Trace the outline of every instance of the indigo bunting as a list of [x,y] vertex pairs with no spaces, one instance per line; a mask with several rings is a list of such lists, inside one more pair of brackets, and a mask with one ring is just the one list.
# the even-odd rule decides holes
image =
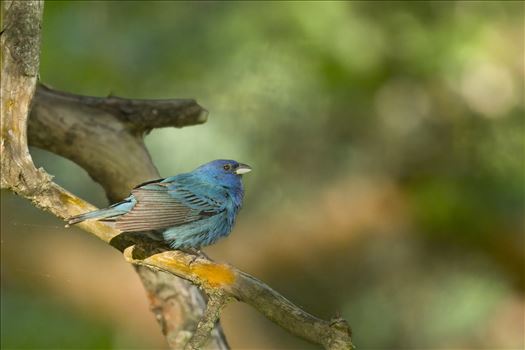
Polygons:
[[241,208],[244,193],[241,179],[242,175],[251,171],[251,167],[232,160],[215,160],[201,166],[190,172],[166,178],[146,182],[135,187],[127,198],[106,208],[82,214],[68,219],[70,225],[92,219],[108,222],[113,222],[116,228],[125,232],[153,231],[161,234],[164,240],[174,249],[200,249],[200,247],[212,244],[219,239],[228,235],[232,229],[238,212]]

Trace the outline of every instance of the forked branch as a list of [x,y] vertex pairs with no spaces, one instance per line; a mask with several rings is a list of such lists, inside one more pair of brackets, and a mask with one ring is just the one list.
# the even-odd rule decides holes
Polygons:
[[328,349],[353,349],[351,341],[351,331],[346,321],[338,316],[329,321],[322,320],[308,313],[292,303],[267,285],[255,278],[229,265],[216,263],[204,257],[190,255],[180,251],[164,251],[148,244],[132,245],[124,250],[124,256],[131,263],[167,272],[188,280],[202,288],[210,298],[207,313],[210,320],[215,321],[219,311],[229,300],[233,299],[249,304],[266,317],[291,333],[308,341],[319,344]]
[[[32,201],[34,205],[63,219],[95,208],[56,184],[44,170],[35,168],[28,150],[28,134],[30,144],[40,147],[73,160],[87,170],[92,177],[103,186],[110,200],[122,199],[135,184],[159,176],[142,141],[143,134],[153,128],[167,126],[179,127],[201,123],[206,120],[207,112],[192,100],[169,100],[151,101],[116,98],[95,98],[60,92],[41,86],[37,88],[38,58],[43,1],[3,1],[2,56],[2,91],[1,112],[2,118],[0,148],[2,155],[1,187],[8,189]],[[152,241],[145,236],[122,233],[102,222],[84,222],[78,226],[124,252],[125,258],[135,265],[152,302],[152,306],[170,346],[176,349],[197,349],[205,346],[214,349],[228,349],[218,321],[221,309],[231,300],[245,302],[291,333],[329,349],[353,349],[348,324],[341,318],[324,321],[307,313],[260,281],[228,265],[216,263],[206,258],[179,251],[171,251],[161,243]],[[206,292],[208,300],[206,304],[194,284]],[[31,103],[33,107],[28,126],[28,119]],[[172,308],[174,298],[178,307]]]

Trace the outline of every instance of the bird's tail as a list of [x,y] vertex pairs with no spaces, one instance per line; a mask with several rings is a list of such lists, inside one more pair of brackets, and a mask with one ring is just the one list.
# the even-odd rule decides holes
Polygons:
[[111,208],[102,209],[89,212],[71,217],[67,219],[67,225],[73,225],[82,222],[86,220],[95,219],[99,220],[108,219],[112,217],[117,216],[122,214],[121,212],[117,212]]
[[93,211],[71,217],[67,219],[67,226],[76,224],[84,221],[93,219],[100,220],[109,220],[124,214],[128,212],[135,203],[128,198],[123,201],[115,204],[107,208]]

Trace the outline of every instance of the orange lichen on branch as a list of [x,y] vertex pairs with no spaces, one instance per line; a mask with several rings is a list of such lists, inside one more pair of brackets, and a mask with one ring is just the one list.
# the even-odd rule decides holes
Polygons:
[[[64,190],[59,192],[59,200],[63,207],[70,210],[65,214],[68,216],[75,215],[91,211],[97,209],[87,202],[72,194]],[[105,223],[96,221],[86,221],[79,224],[78,226],[83,229],[94,234],[105,242],[109,242],[120,233],[120,232],[111,226]]]
[[195,274],[197,274],[201,280],[205,281],[212,287],[220,287],[233,284],[235,281],[235,275],[231,269],[228,265],[221,264],[198,263],[191,267]]
[[12,99],[10,98],[6,100],[6,110],[7,112],[11,112],[13,108],[15,105],[15,101]]
[[200,285],[206,289],[212,289],[228,287],[234,284],[236,280],[236,274],[233,268],[228,265],[215,263],[200,257],[196,257],[179,251],[166,251],[142,258],[138,258],[134,256],[135,246],[130,246],[124,250],[124,255],[127,261],[135,264],[147,266],[169,272],[185,279],[189,280],[194,283]]
[[187,255],[183,255],[173,251],[169,251],[150,256],[144,260],[145,263],[163,268],[178,275],[189,279],[206,287],[217,288],[235,283],[235,274],[231,268],[225,264],[219,264],[197,258],[193,261],[189,260]]
[[65,205],[71,206],[72,208],[79,209],[79,214],[85,211],[93,210],[94,207],[89,204],[83,200],[72,194],[68,192],[64,191],[63,190],[60,194],[60,201]]

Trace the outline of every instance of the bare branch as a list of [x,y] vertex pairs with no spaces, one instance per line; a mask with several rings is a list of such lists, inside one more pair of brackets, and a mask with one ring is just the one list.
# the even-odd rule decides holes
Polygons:
[[[319,344],[328,349],[353,349],[350,329],[346,321],[339,317],[326,322],[306,312],[291,302],[262,282],[247,274],[229,265],[218,264],[204,257],[198,257],[179,251],[163,251],[157,247],[143,244],[130,246],[124,250],[124,256],[131,263],[171,273],[188,280],[204,289],[211,298],[220,299],[214,301],[218,305],[229,297],[249,304],[272,321],[293,334],[311,342]],[[214,306],[214,311],[219,306]]]
[[134,99],[122,98],[114,96],[102,97],[83,96],[61,91],[55,90],[47,86],[40,84],[37,89],[36,97],[38,102],[43,103],[60,104],[77,107],[82,106],[81,108],[92,107],[96,115],[103,111],[113,114],[119,120],[128,128],[132,131],[137,132],[149,132],[152,128],[173,127],[182,127],[205,123],[207,121],[208,111],[202,107],[193,99]]
[[219,290],[214,293],[210,294],[208,300],[205,312],[201,320],[198,325],[196,330],[192,337],[186,345],[185,350],[195,350],[202,349],[207,342],[213,329],[219,321],[222,309],[224,308],[229,300],[228,296]]
[[171,126],[181,127],[206,122],[207,112],[193,100],[136,100],[112,97],[108,98],[101,98],[77,95],[57,91],[38,84],[34,100],[28,127],[29,144],[60,155],[73,161],[85,169],[94,180],[103,186],[109,199],[113,202],[124,198],[136,184],[158,177],[159,175],[145,147],[142,133],[156,127]]
[[8,179],[13,178],[18,178],[20,182],[17,187],[19,191],[27,188],[26,182],[46,178],[34,168],[27,149],[26,126],[26,121],[32,97],[34,93],[39,64],[38,54],[40,47],[40,30],[43,11],[43,1],[24,2],[12,1],[2,1],[2,21],[5,26],[1,37],[2,53],[2,68],[1,91],[2,95],[1,112],[2,118],[0,148],[2,156],[1,160],[2,170],[0,183],[2,188],[10,187]]

